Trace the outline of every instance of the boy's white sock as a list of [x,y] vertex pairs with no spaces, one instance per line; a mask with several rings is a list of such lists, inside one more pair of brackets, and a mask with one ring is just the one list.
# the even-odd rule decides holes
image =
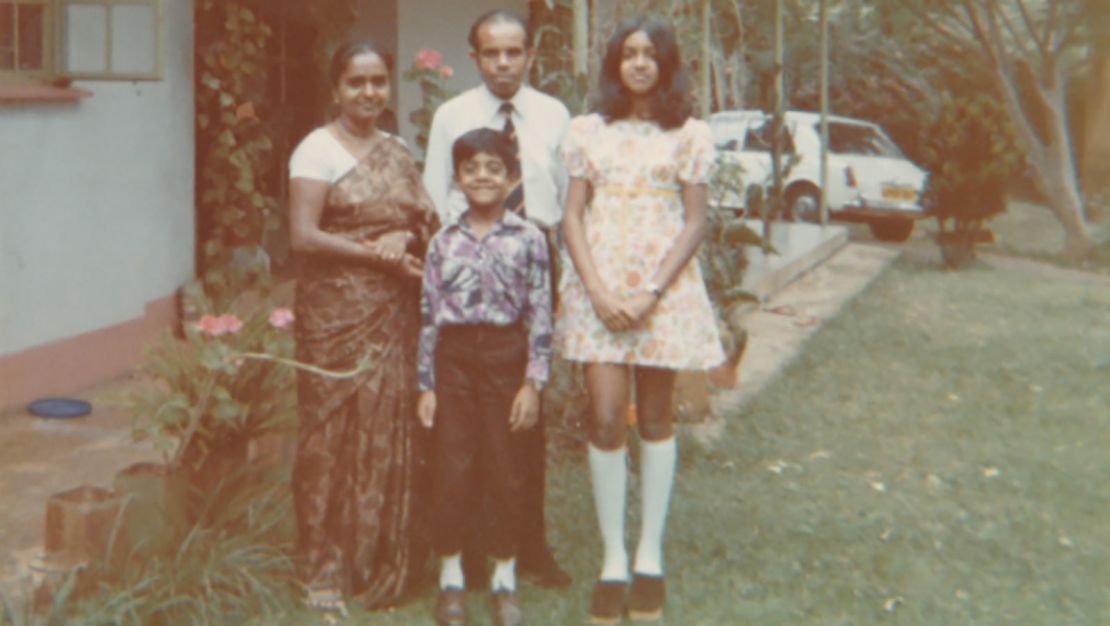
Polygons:
[[465,581],[461,563],[461,552],[456,554],[442,557],[441,562],[440,585],[440,589],[454,588],[465,589]]
[[588,448],[588,452],[596,511],[604,548],[604,558],[600,579],[609,581],[628,580],[628,558],[624,541],[624,525],[627,479],[626,447],[611,451],[602,450],[590,444]]
[[516,588],[515,569],[516,558],[512,558],[505,560],[499,560],[495,559],[495,565],[491,580],[490,587],[492,592],[505,591],[515,592]]
[[641,496],[642,510],[640,539],[636,554],[634,571],[640,574],[659,575],[663,574],[662,559],[662,544],[669,501],[674,479],[677,454],[677,448],[674,436],[668,439],[654,442],[641,441]]

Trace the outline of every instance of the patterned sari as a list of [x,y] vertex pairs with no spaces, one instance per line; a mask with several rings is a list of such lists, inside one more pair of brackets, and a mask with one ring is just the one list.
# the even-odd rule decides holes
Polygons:
[[[395,604],[426,570],[428,550],[417,511],[423,464],[420,427],[415,417],[416,349],[419,327],[419,282],[386,267],[329,256],[309,255],[302,259],[295,297],[296,358],[337,372],[352,369],[366,353],[373,351],[373,367],[352,379],[334,379],[302,371],[297,374],[300,415],[297,455],[293,475],[293,491],[304,580],[309,589],[337,589],[373,608]],[[416,235],[419,256],[439,224],[410,154],[399,140],[383,136],[360,162],[329,189],[319,228],[359,241],[402,229]]]

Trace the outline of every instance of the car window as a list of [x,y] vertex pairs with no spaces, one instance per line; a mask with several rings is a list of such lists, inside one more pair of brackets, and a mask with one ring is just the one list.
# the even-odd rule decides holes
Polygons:
[[829,125],[829,149],[831,153],[866,156],[879,156],[893,158],[904,158],[899,148],[880,130],[871,126],[854,124],[833,123]]
[[[773,126],[771,118],[760,123],[758,122],[748,129],[745,135],[743,149],[747,151],[771,152],[771,140],[773,136],[772,130]],[[794,154],[794,146],[789,126],[784,134],[783,154]]]

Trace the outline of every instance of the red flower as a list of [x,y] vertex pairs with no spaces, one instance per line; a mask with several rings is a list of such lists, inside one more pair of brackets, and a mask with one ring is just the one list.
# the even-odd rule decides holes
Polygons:
[[415,54],[415,66],[420,69],[434,70],[438,68],[442,61],[442,56],[437,50],[429,48],[422,48]]
[[439,73],[442,77],[447,78],[452,77],[454,72],[452,66],[444,65],[439,68]]
[[204,333],[210,336],[220,336],[226,334],[233,334],[239,331],[244,324],[238,317],[233,314],[227,314],[216,316],[205,314],[194,326],[195,329]]

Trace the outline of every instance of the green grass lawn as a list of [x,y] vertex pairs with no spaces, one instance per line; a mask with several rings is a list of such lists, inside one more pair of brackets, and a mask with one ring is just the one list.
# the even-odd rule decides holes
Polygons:
[[[817,335],[783,376],[740,414],[731,416],[721,441],[707,449],[685,436],[667,543],[668,625],[990,624],[1110,624],[1110,460],[1110,290],[985,269],[952,273],[902,260]],[[532,624],[581,624],[599,552],[585,465],[570,459],[554,469],[549,506],[554,545],[577,579],[573,590],[559,593],[524,586],[523,601]],[[432,599],[390,614],[350,620],[359,624],[410,624],[428,620]],[[485,620],[484,597],[472,597],[471,610]]]
[[[707,448],[683,432],[680,471],[670,517],[666,551],[669,594],[665,623],[682,626],[781,625],[1094,625],[1110,623],[1110,294],[1106,287],[979,267],[955,273],[903,258],[821,330],[782,376],[739,414],[729,416],[722,438]],[[552,544],[577,581],[571,591],[554,592],[523,584],[522,601],[531,625],[581,624],[600,553],[587,473],[583,459],[565,454],[550,475],[548,512]],[[356,610],[346,624],[393,625],[431,623],[433,591],[397,610],[369,615]],[[318,624],[321,620],[302,610],[288,609],[283,617],[266,617],[255,624]],[[473,623],[489,623],[484,595],[471,596]],[[637,529],[635,496],[629,521],[630,549]],[[295,606],[292,593],[281,605]]]

